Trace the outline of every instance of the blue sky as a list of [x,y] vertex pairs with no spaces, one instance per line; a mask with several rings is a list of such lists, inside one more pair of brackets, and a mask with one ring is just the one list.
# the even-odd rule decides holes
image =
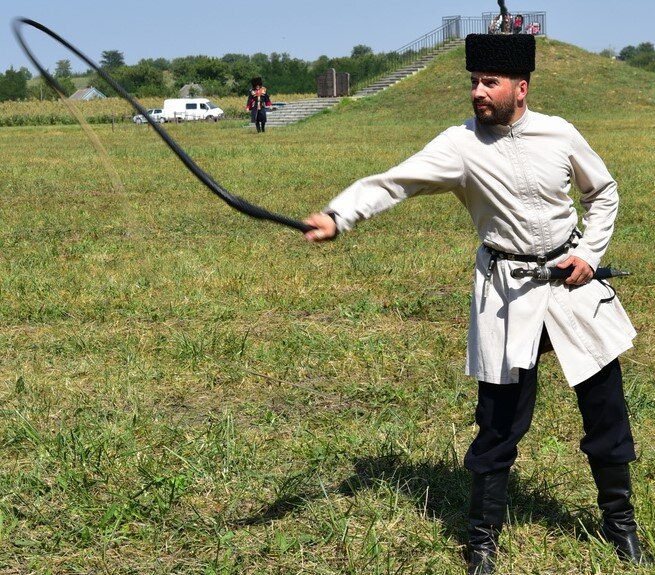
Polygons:
[[[127,64],[135,64],[142,58],[172,58],[193,55],[221,56],[227,53],[287,53],[293,57],[312,61],[321,55],[346,57],[357,44],[369,45],[375,52],[392,51],[440,26],[442,17],[450,15],[475,16],[498,10],[496,0],[413,0],[400,3],[386,0],[330,0],[321,3],[296,0],[281,0],[265,2],[192,2],[168,0],[115,0],[100,2],[76,0],[21,0],[5,10],[5,31],[0,36],[0,73],[9,68],[32,67],[16,43],[10,28],[13,17],[20,16],[37,20],[58,33],[97,62],[105,50],[121,50]],[[655,41],[655,0],[632,0],[628,2],[568,0],[505,0],[510,12],[543,11],[547,13],[547,32],[549,37],[574,44],[592,52],[613,48],[618,51],[628,45]],[[69,59],[75,72],[85,70],[86,66],[37,31],[26,29],[26,39],[43,64],[53,71],[58,60]]]

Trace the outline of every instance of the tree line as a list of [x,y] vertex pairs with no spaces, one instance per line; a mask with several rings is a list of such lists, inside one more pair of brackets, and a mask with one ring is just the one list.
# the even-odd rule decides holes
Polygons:
[[655,72],[655,46],[650,42],[643,42],[636,46],[630,45],[625,47],[617,54],[614,50],[610,48],[603,50],[600,54],[606,57],[613,58],[623,61],[632,66],[642,68],[650,71]]
[[[353,47],[350,57],[330,58],[324,55],[312,62],[290,57],[288,53],[254,54],[227,54],[221,57],[199,56],[189,56],[172,59],[142,59],[135,65],[126,65],[122,52],[115,50],[103,51],[99,65],[129,92],[138,97],[159,97],[176,96],[182,85],[200,85],[203,94],[221,97],[247,94],[251,78],[260,76],[271,93],[311,93],[316,91],[316,77],[331,68],[350,73],[352,85],[380,75],[393,67],[396,57],[395,53],[374,53],[370,47],[363,45]],[[56,99],[57,95],[42,78],[32,81],[32,76],[28,68],[10,69],[0,76],[0,100],[45,99]],[[73,73],[69,60],[59,60],[52,75],[57,79],[66,95],[71,95],[76,89],[73,79],[83,77],[89,86],[94,86],[108,96],[116,95],[114,91],[96,72]]]
[[[221,57],[189,56],[172,59],[142,59],[135,65],[126,65],[122,52],[115,50],[103,51],[100,66],[109,73],[129,92],[138,97],[163,97],[176,96],[181,87],[188,84],[201,86],[203,94],[218,97],[245,95],[248,91],[251,77],[261,76],[270,93],[313,93],[316,89],[316,78],[330,68],[351,74],[351,86],[361,84],[394,68],[398,57],[395,53],[374,53],[370,47],[357,44],[348,57],[330,58],[324,55],[312,62],[290,57],[288,53],[254,54],[227,54]],[[41,77],[32,82],[32,75],[26,67],[15,71],[13,67],[0,74],[0,101],[34,99],[57,99],[57,95]],[[115,96],[114,90],[95,72],[73,73],[69,60],[59,60],[52,75],[57,79],[66,95],[71,95],[76,89],[73,78],[84,77],[86,84],[97,88],[108,96]],[[655,72],[655,47],[648,41],[634,46],[627,46],[618,53],[611,49],[602,50],[601,55],[624,61],[630,65]]]

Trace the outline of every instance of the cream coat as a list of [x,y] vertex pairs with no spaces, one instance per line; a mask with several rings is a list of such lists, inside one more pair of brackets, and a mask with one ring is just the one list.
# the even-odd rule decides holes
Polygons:
[[[453,192],[469,211],[482,243],[502,251],[519,254],[543,255],[564,244],[578,224],[578,218],[570,192],[574,181],[581,194],[583,238],[569,251],[596,268],[608,247],[618,207],[617,186],[603,162],[574,127],[563,119],[528,111],[512,126],[482,126],[472,119],[439,135],[421,151],[387,172],[359,180],[331,201],[327,209],[334,211],[339,231],[351,229],[357,221],[370,217],[414,195]],[[530,279],[513,279],[509,271],[527,264],[499,260],[489,285],[485,287],[485,273],[490,255],[481,247],[477,254],[468,343],[466,374],[491,383],[512,383],[517,381],[519,368],[529,368],[535,365],[541,332],[545,325],[566,378],[571,386],[584,381],[632,345],[635,332],[617,297],[607,304],[599,301],[609,295],[608,288],[597,281],[578,287],[570,287],[560,282],[541,284]]]

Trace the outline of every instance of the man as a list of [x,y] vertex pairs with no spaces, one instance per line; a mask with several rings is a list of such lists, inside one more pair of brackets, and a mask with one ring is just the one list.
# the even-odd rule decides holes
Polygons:
[[246,110],[250,111],[251,117],[251,122],[255,124],[257,133],[265,132],[265,125],[267,121],[267,114],[266,110],[271,107],[271,101],[266,89],[263,85],[261,77],[251,78],[251,83],[252,89],[249,93],[246,105]]
[[[473,473],[469,520],[469,574],[494,573],[498,541],[504,518],[509,471],[517,456],[517,444],[530,427],[536,395],[537,367],[545,343],[554,348],[567,380],[576,392],[585,434],[580,444],[589,461],[598,492],[598,502],[603,514],[602,535],[615,545],[621,558],[638,563],[643,562],[634,519],[628,463],[636,458],[625,404],[618,355],[631,347],[635,331],[609,285],[591,279],[609,243],[618,206],[617,185],[598,156],[573,126],[564,120],[529,111],[527,104],[530,76],[535,67],[535,41],[533,35],[472,35],[466,38],[466,67],[471,73],[471,96],[475,117],[460,126],[448,128],[421,151],[385,173],[361,179],[332,200],[324,212],[311,215],[306,221],[317,228],[305,234],[310,241],[327,240],[411,196],[451,191],[468,210],[482,242],[477,254],[467,351],[466,373],[478,379],[477,434],[465,457],[465,466]],[[545,264],[573,269],[567,280],[549,283],[510,275],[515,268]],[[577,232],[578,217],[570,193],[573,181],[580,188],[584,233]]]

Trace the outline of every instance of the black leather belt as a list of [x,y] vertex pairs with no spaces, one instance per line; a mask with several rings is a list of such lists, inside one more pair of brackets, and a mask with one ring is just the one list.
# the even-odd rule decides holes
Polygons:
[[572,247],[577,246],[577,241],[582,235],[579,230],[575,229],[569,238],[565,243],[551,251],[539,256],[524,254],[515,254],[501,251],[484,244],[482,245],[490,255],[490,260],[485,274],[486,280],[490,280],[495,266],[498,260],[504,260],[524,262],[534,262],[541,266],[546,264],[550,260],[554,259],[565,253]]

